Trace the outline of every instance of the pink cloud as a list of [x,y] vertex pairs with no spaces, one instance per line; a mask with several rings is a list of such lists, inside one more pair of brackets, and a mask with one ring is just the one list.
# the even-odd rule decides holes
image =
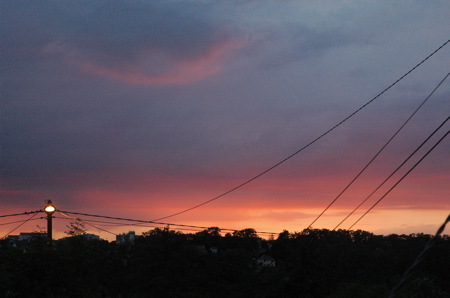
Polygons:
[[213,46],[204,55],[192,60],[184,60],[167,64],[170,65],[164,73],[154,74],[144,67],[137,67],[134,65],[122,65],[122,69],[102,65],[89,61],[79,62],[81,69],[85,72],[102,76],[128,83],[129,84],[156,85],[185,84],[194,82],[217,74],[223,67],[225,58],[234,50],[238,47],[238,43],[232,39],[227,41]]

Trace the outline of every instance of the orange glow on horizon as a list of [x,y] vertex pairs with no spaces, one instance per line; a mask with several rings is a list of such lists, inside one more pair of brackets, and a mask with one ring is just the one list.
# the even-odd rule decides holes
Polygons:
[[[239,230],[253,227],[256,231],[273,233],[275,238],[282,230],[287,230],[292,233],[300,232],[308,226],[321,210],[317,209],[300,209],[296,210],[288,209],[241,209],[231,215],[215,213],[214,210],[205,210],[199,213],[162,220],[163,223],[170,223],[169,228],[186,233],[193,233],[203,230],[199,228],[193,228],[176,226],[180,224],[207,227],[217,226],[222,229],[234,229]],[[422,233],[434,235],[438,228],[444,221],[448,215],[448,210],[381,210],[372,211],[356,225],[352,230],[365,230],[378,235]],[[96,221],[91,224],[85,224],[88,233],[99,235],[104,239],[111,241],[115,240],[115,234],[126,233],[134,230],[138,235],[156,227],[164,227],[166,224],[154,224],[150,223],[137,226],[125,221],[118,221],[122,225],[113,225]],[[332,212],[317,221],[312,228],[323,229],[332,229],[347,214],[349,210],[343,210],[336,212]],[[117,212],[94,210],[76,210],[76,212],[102,215],[144,220],[152,220],[141,213],[131,214],[125,211]],[[54,213],[53,228],[54,239],[58,239],[67,236],[64,232],[68,230],[67,226],[71,220],[62,216],[58,212]],[[41,216],[25,224],[20,230],[15,231],[10,235],[16,235],[22,232],[39,231],[42,227],[46,228],[45,217]],[[362,212],[360,212],[343,224],[339,229],[347,229]],[[0,231],[3,238],[10,231],[15,224],[11,226],[1,226]],[[102,219],[78,215],[83,220],[97,220],[107,222],[114,221],[109,219]],[[449,234],[448,227],[443,234]],[[223,236],[229,231],[222,231]],[[261,234],[265,238],[268,234]],[[112,232],[107,234],[104,230]],[[28,217],[20,217],[25,220]]]

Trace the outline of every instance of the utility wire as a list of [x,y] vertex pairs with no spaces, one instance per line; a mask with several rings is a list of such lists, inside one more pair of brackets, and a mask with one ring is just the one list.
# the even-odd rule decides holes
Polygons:
[[99,230],[101,230],[110,234],[116,235],[116,236],[119,234],[114,233],[102,228],[96,226],[79,218],[76,218],[69,215],[65,214],[61,211],[58,210],[58,212],[64,216],[65,216],[71,219],[86,223],[86,224]]
[[24,215],[28,215],[30,214],[42,212],[42,210],[38,210],[36,211],[26,212],[17,214],[1,215],[0,218],[14,216]]
[[355,225],[366,215],[380,202],[400,183],[422,160],[442,141],[450,132],[450,130],[449,130],[422,158],[407,172],[384,194],[380,199],[376,202],[354,223],[349,227],[349,230]]
[[34,217],[36,216],[38,212],[35,212],[33,215],[26,220],[24,221],[19,225],[4,236],[3,239],[6,239],[6,237],[20,227],[24,224],[29,221]]
[[[152,229],[159,228],[164,228],[163,226],[159,226],[146,224],[126,224],[114,223],[111,223],[107,224],[100,224],[100,226],[108,226],[121,227],[119,226],[135,227],[148,228]],[[200,232],[203,230],[199,228],[191,228],[177,227],[176,230],[179,231],[187,231]],[[84,220],[82,221],[85,222],[98,222],[100,221]]]
[[[142,224],[127,224],[115,222],[109,222],[94,220],[87,220],[85,219],[72,217],[66,214],[64,214],[60,213],[65,216],[63,217],[53,217],[55,218],[67,220],[74,220],[82,222],[87,224],[97,229],[103,230],[102,228],[101,228],[90,223],[98,223],[103,226],[107,225],[108,226],[113,226],[117,227],[124,226],[135,226],[146,227],[155,228],[158,226],[150,226]],[[104,230],[105,232],[116,235],[118,235],[114,233],[109,231]]]
[[405,272],[402,278],[395,288],[390,292],[389,298],[394,298],[403,285],[410,276],[412,271],[416,266],[420,264],[423,259],[425,254],[435,243],[440,235],[444,230],[447,223],[450,222],[450,215],[449,215],[446,220],[441,226],[434,237],[430,238],[425,247],[417,257],[414,262]]
[[[57,210],[61,213],[62,212],[68,214],[72,214],[88,216],[95,217],[111,219],[127,221],[143,223],[157,224],[162,225],[185,227],[192,228],[196,228],[207,229],[211,227],[207,227],[191,225],[178,224],[162,222],[152,221],[141,220],[124,218],[114,217],[108,216],[98,215],[83,213],[67,211],[63,211]],[[257,231],[258,234],[276,234],[278,233],[270,232],[259,232]],[[220,228],[220,230],[236,231],[240,231],[237,229],[230,229]]]
[[[116,227],[123,226],[131,227],[154,228],[161,228],[161,226],[145,224],[146,223],[128,223],[130,224],[124,223],[114,222],[94,220],[79,219],[79,220],[84,222],[85,223],[97,223],[101,226],[112,226]],[[176,229],[180,231],[189,231],[200,232],[208,228],[206,227],[197,226],[194,226],[190,227],[177,227]],[[228,231],[232,232],[239,231],[235,229],[219,228],[222,231]],[[268,234],[270,233],[272,235],[276,233],[266,232],[256,232],[259,234]],[[67,220],[72,218],[62,217],[53,217],[56,218],[63,219]],[[162,224],[160,225],[168,226],[172,225],[174,226],[178,226],[175,224]]]
[[335,230],[346,220],[358,209],[377,191],[402,167],[426,142],[450,119],[450,117],[447,117],[447,118],[439,127],[435,129],[436,130],[424,140],[407,158],[389,175],[372,193],[368,196],[352,211],[337,225],[332,229]]
[[23,220],[11,222],[5,223],[1,223],[0,225],[7,225],[11,224],[20,223],[33,220],[38,220],[46,218],[44,217],[39,217],[41,218],[36,218]]
[[[81,220],[80,221],[99,224],[101,226],[110,226],[119,227],[124,226],[133,227],[154,228],[160,228],[161,226],[145,224],[143,223],[134,223],[136,224],[131,223],[127,224],[127,223],[112,222],[106,221],[93,220],[89,220],[77,218],[77,220]],[[177,230],[183,230],[198,231],[199,229],[203,229],[203,227],[199,227],[195,228],[177,228]],[[61,217],[57,217],[55,218],[64,219],[69,219],[71,218]],[[227,230],[225,229],[220,229],[223,230]]]
[[352,117],[360,111],[378,98],[394,86],[404,78],[425,62],[446,45],[450,42],[450,40],[448,40],[415,66],[386,88],[377,95],[370,100],[348,116],[309,143],[290,155],[279,162],[272,166],[250,179],[227,191],[213,198],[203,202],[194,206],[173,214],[155,219],[153,220],[160,220],[176,216],[187,212],[200,207],[227,195],[239,189],[262,176],[272,170],[279,166],[299,153],[310,146],[318,141]]
[[85,221],[96,223],[98,223],[102,225],[119,226],[134,226],[145,225],[143,224],[136,224],[128,223],[130,224],[125,223],[113,222],[104,221],[96,220],[88,220],[79,218],[67,217],[53,217],[55,218],[69,220],[73,220],[73,219],[82,221],[87,222]]
[[446,79],[450,74],[449,72],[425,99],[416,109],[411,115],[400,127],[393,135],[381,148],[375,155],[363,168],[337,196],[329,204],[309,225],[306,229],[310,229],[315,222],[339,199],[343,194],[360,176],[372,163],[381,153],[388,145],[399,133],[413,117],[428,100],[441,85]]

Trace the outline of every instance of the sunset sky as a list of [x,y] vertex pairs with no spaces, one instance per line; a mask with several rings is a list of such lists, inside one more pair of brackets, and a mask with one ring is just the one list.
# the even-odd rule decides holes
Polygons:
[[[49,198],[59,210],[143,220],[156,220],[168,223],[275,232],[303,230],[329,205],[405,122],[450,71],[450,44],[446,45],[397,84],[335,129],[285,162],[243,186],[205,205],[175,216],[171,216],[221,195],[264,172],[307,145],[363,106],[450,39],[450,1],[108,1],[1,1],[1,131],[1,172],[0,215],[39,210]],[[450,212],[450,137],[447,137],[353,229],[363,229],[377,234],[434,233]],[[450,115],[450,81],[448,77],[370,166],[312,227],[332,229],[385,179]],[[346,229],[388,191],[450,128],[449,120],[413,158],[340,227]],[[0,238],[17,227],[27,216],[0,218]],[[12,233],[29,232],[45,226],[45,219],[31,220]],[[145,228],[97,224],[101,228],[116,233],[149,230]],[[54,235],[62,237],[69,221],[56,212]],[[89,226],[87,231],[111,240],[115,236]]]

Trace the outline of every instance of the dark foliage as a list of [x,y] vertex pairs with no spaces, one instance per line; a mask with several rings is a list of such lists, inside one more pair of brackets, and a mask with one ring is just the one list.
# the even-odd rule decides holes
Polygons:
[[[56,241],[52,247],[47,247],[45,239],[38,238],[14,246],[6,241],[1,242],[0,257],[0,297],[386,297],[425,246],[431,236],[422,234],[379,236],[363,231],[337,231],[309,229],[299,233],[282,232],[276,240],[269,241],[259,238],[255,230],[247,229],[222,236],[219,228],[213,227],[195,234],[185,234],[165,228],[147,231],[133,243],[116,244],[101,240],[90,240],[84,237],[72,237]],[[450,297],[450,286],[448,282],[450,263],[450,238],[445,236],[439,239],[426,255],[399,293],[397,297]],[[257,259],[263,255],[271,255],[276,261],[276,267],[265,267],[258,264]]]

